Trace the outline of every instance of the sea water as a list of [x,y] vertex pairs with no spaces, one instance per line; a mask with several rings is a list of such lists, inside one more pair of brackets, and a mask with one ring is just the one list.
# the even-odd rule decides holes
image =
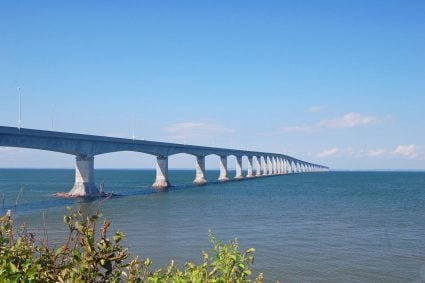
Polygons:
[[[103,202],[100,209],[104,217],[112,221],[112,230],[123,230],[126,236],[124,245],[129,246],[131,254],[151,258],[157,268],[165,266],[173,258],[180,266],[187,260],[201,262],[201,250],[209,251],[208,230],[213,231],[218,239],[225,241],[237,238],[242,249],[252,247],[256,248],[254,270],[255,274],[263,272],[267,281],[296,282],[425,282],[425,172],[333,172],[294,174],[266,177],[223,183],[213,182],[201,187],[192,185],[194,170],[170,170],[170,181],[175,186],[164,192],[158,192],[151,188],[156,173],[152,170],[95,170],[97,184],[103,183],[105,191],[119,195]],[[58,244],[67,233],[62,221],[67,206],[80,207],[85,210],[96,209],[98,202],[55,198],[50,195],[56,192],[67,191],[73,186],[74,170],[0,169],[0,193],[3,210],[11,209],[17,223],[26,222],[33,231],[42,235],[44,224],[48,229],[50,245]],[[217,180],[218,171],[207,171],[206,177],[210,181]]]

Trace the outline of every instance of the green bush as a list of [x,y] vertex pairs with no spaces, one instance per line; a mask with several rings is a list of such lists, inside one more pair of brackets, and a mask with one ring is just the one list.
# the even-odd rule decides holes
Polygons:
[[[81,211],[76,211],[64,216],[64,222],[70,231],[65,242],[56,249],[48,246],[47,241],[43,240],[41,244],[36,244],[35,236],[28,232],[25,225],[14,231],[13,222],[10,212],[0,218],[0,276],[1,282],[153,282],[252,282],[252,276],[251,267],[254,261],[253,248],[240,252],[237,240],[231,241],[225,244],[217,240],[211,231],[209,237],[213,247],[210,253],[202,252],[203,259],[201,265],[190,262],[185,263],[184,268],[180,269],[171,261],[170,265],[163,269],[151,271],[151,262],[149,258],[142,260],[129,256],[128,249],[119,245],[124,236],[119,230],[110,239],[107,234],[111,223],[106,219],[97,231],[96,224],[100,217],[99,212],[85,217]],[[254,281],[263,283],[263,277],[261,273]]]

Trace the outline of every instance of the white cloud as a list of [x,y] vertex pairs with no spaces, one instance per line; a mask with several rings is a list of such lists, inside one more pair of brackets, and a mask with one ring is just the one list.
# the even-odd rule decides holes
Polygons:
[[174,140],[179,140],[185,142],[196,139],[214,138],[215,137],[228,134],[231,134],[235,132],[234,130],[219,124],[202,122],[184,122],[172,124],[166,127],[164,131],[168,133],[168,137]]
[[351,157],[357,157],[362,158],[366,157],[377,158],[385,157],[383,158],[394,157],[405,157],[413,159],[423,156],[419,151],[419,147],[414,144],[407,145],[400,145],[396,146],[394,150],[384,149],[372,149],[368,150],[362,149],[356,149],[350,148],[346,150],[347,155]]
[[315,132],[328,129],[342,129],[375,124],[382,122],[379,118],[371,116],[363,115],[355,112],[351,112],[342,116],[331,119],[325,119],[320,121],[313,125],[290,126],[282,128],[283,133],[287,133],[300,132],[302,133]]
[[366,155],[370,157],[382,157],[386,155],[387,155],[387,151],[383,149],[377,149],[373,150],[370,150],[366,152]]
[[346,114],[341,117],[333,118],[335,119],[324,120],[320,121],[317,125],[318,128],[333,129],[338,129],[349,128],[358,126],[365,125],[375,124],[379,122],[379,119],[375,117],[363,115],[358,113],[351,112]]
[[313,107],[309,107],[308,110],[309,112],[314,113],[323,111],[326,108],[323,106],[311,106]]
[[418,157],[417,148],[415,144],[411,144],[409,145],[398,145],[394,151],[393,150],[393,154],[406,157],[413,159],[417,157]]
[[320,158],[328,157],[334,155],[339,152],[339,149],[337,148],[334,148],[330,149],[326,149],[318,153],[316,156]]

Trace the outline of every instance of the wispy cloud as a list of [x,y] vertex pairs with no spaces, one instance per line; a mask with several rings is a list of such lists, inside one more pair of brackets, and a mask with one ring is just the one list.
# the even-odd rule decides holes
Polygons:
[[387,151],[384,149],[375,149],[371,150],[368,150],[366,153],[367,156],[372,157],[382,157],[386,155],[387,155]]
[[338,148],[332,148],[330,149],[326,149],[320,152],[316,155],[318,158],[322,158],[331,156],[336,154],[340,151],[339,150]]
[[367,157],[372,158],[395,158],[393,157],[400,158],[407,158],[414,159],[419,158],[424,155],[420,151],[419,147],[414,144],[410,144],[406,145],[397,145],[395,148],[391,149],[380,148],[376,149],[357,149],[349,148],[345,150],[341,150],[340,153],[345,156],[359,158],[363,158]]
[[203,122],[182,122],[178,123],[172,124],[166,127],[165,131],[170,139],[177,140],[184,142],[197,139],[215,138],[218,136],[220,136],[234,133],[235,131],[220,124]]
[[382,121],[377,117],[365,115],[353,112],[351,112],[342,116],[331,119],[324,119],[312,125],[307,125],[289,126],[282,129],[283,133],[292,133],[296,132],[303,133],[315,132],[323,130],[334,129],[343,129],[369,125],[377,124]]
[[375,124],[381,122],[378,118],[357,113],[352,112],[346,114],[341,117],[333,118],[335,119],[324,120],[320,121],[317,125],[317,127],[327,129],[339,129],[350,128],[358,126]]
[[323,111],[325,108],[325,106],[313,106],[308,108],[308,112],[314,113]]
[[413,159],[417,157],[418,157],[417,148],[418,147],[414,144],[411,144],[407,145],[398,145],[394,151],[392,153],[399,156],[407,157]]

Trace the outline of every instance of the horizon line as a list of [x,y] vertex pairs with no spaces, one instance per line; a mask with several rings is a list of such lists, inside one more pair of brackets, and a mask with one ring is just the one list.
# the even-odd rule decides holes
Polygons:
[[[329,172],[425,172],[425,169],[385,169],[374,168],[376,169],[362,169],[358,168],[354,169],[347,169],[341,168],[343,169],[329,169]],[[75,170],[75,167],[57,167],[53,168],[47,167],[0,167],[0,170]],[[119,168],[115,167],[99,167],[94,170],[148,170],[155,171],[155,168],[145,167],[136,168],[130,167],[123,167]],[[194,170],[196,169],[183,167],[181,168],[169,168],[169,170]],[[212,170],[221,170],[218,166],[217,168],[206,168],[205,171]],[[237,168],[228,168],[228,170],[234,170]],[[242,171],[246,171],[245,167]]]

